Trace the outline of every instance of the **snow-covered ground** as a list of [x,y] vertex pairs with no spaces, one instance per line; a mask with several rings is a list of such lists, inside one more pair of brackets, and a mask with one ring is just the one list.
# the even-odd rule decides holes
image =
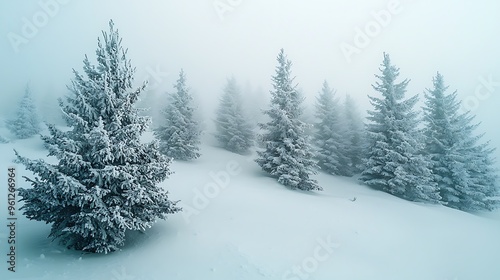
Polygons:
[[[50,225],[28,220],[18,211],[16,233],[16,272],[8,272],[7,189],[7,166],[17,167],[17,177],[28,175],[22,166],[13,164],[13,148],[32,158],[44,157],[46,152],[38,138],[0,144],[0,181],[3,185],[0,189],[0,252],[1,258],[0,279],[109,279],[113,280],[152,279],[218,279],[300,279],[439,280],[500,280],[500,212],[471,214],[440,206],[408,202],[359,184],[356,179],[335,177],[323,173],[316,176],[324,191],[309,193],[289,190],[264,174],[250,156],[240,156],[209,145],[201,146],[202,157],[192,162],[174,162],[171,169],[176,173],[163,183],[172,200],[181,200],[184,211],[158,223],[144,233],[130,232],[123,250],[106,255],[84,254],[77,251],[68,250],[47,238]],[[26,186],[23,180],[19,185]]]

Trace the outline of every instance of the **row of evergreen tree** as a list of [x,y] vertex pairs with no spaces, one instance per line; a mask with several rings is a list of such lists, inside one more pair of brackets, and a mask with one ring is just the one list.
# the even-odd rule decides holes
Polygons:
[[381,74],[376,76],[379,81],[372,87],[380,94],[369,97],[374,110],[369,111],[367,129],[369,142],[365,164],[360,179],[368,185],[409,200],[441,203],[460,210],[492,210],[499,205],[499,189],[497,175],[493,165],[493,149],[489,147],[489,142],[481,142],[482,134],[477,134],[475,130],[479,124],[473,123],[474,117],[469,111],[462,114],[456,92],[448,93],[442,76],[439,72],[433,79],[433,88],[426,90],[423,120],[415,107],[420,98],[416,95],[406,98],[406,90],[409,80],[398,81],[399,69],[391,64],[389,55],[385,54],[380,70]]
[[[365,129],[352,100],[348,96],[342,107],[326,81],[316,101],[316,116],[318,120],[313,127],[314,135],[308,135],[309,125],[302,120],[303,98],[298,91],[291,72],[292,64],[282,49],[277,58],[278,65],[272,79],[271,101],[269,108],[263,111],[268,121],[259,124],[260,132],[256,138],[252,126],[244,117],[240,95],[234,80],[230,78],[221,98],[216,118],[216,137],[224,148],[237,153],[246,153],[257,142],[259,147],[257,165],[290,189],[321,190],[321,186],[311,177],[321,168],[332,174],[349,176],[361,173],[361,180],[368,185],[410,200],[442,203],[462,210],[491,209],[497,204],[493,198],[498,194],[495,171],[492,166],[491,149],[474,134],[475,125],[471,113],[459,113],[456,94],[447,94],[441,74],[436,76],[433,89],[426,91],[425,126],[414,108],[419,97],[404,98],[408,80],[396,83],[399,71],[385,54],[377,84],[373,87],[380,95],[369,97],[373,106]],[[168,192],[157,185],[169,176],[171,159],[191,160],[199,157],[200,129],[193,117],[194,108],[183,70],[179,76],[164,112],[165,121],[155,132],[156,139],[148,143],[141,142],[141,135],[148,129],[151,119],[135,106],[146,84],[134,89],[132,84],[135,71],[127,57],[118,32],[110,20],[110,29],[98,40],[97,67],[85,57],[82,75],[75,70],[68,97],[59,101],[69,130],[62,130],[49,123],[49,135],[41,136],[50,155],[57,159],[56,163],[30,159],[17,153],[17,160],[35,174],[34,178],[25,177],[32,187],[18,189],[24,203],[22,207],[27,218],[52,224],[50,236],[75,249],[101,253],[113,252],[125,243],[125,230],[145,230],[157,220],[182,210],[168,196]]]
[[[278,65],[273,81],[271,109],[263,111],[272,121],[259,125],[265,132],[258,140],[266,150],[258,152],[260,157],[257,161],[263,170],[278,178],[279,182],[289,187],[307,190],[322,189],[308,178],[317,168],[334,175],[351,176],[362,173],[361,180],[368,185],[406,199],[439,202],[461,210],[494,209],[496,202],[493,198],[497,195],[496,177],[491,156],[493,149],[479,142],[482,135],[473,134],[478,124],[472,124],[473,118],[469,113],[460,113],[456,92],[447,95],[442,75],[438,73],[433,82],[434,89],[428,89],[425,95],[423,130],[419,113],[413,109],[418,101],[418,94],[405,100],[405,93],[408,79],[396,84],[399,70],[390,64],[389,56],[385,54],[378,83],[373,88],[382,94],[382,98],[369,96],[375,110],[369,112],[368,125],[365,131],[354,101],[348,95],[342,107],[326,80],[316,100],[314,131],[310,148],[308,135],[302,136],[308,126],[300,120],[302,98],[292,83],[291,66],[282,49],[278,57]],[[155,130],[161,152],[171,158],[182,160],[193,160],[200,156],[199,148],[201,131],[193,113],[195,109],[187,86],[185,72],[181,71],[164,112],[164,124]],[[227,80],[216,114],[216,138],[222,147],[230,151],[241,154],[248,153],[254,145],[256,134],[253,126],[244,115],[241,94],[235,79]],[[8,128],[19,138],[28,138],[40,132],[40,123],[32,97],[31,90],[27,87],[18,109],[16,117],[6,122]]]
[[369,97],[374,110],[369,111],[365,134],[347,97],[344,116],[333,98],[333,94],[326,81],[317,101],[317,119],[314,141],[318,150],[314,153],[305,132],[305,125],[300,119],[302,101],[291,76],[291,64],[282,50],[278,56],[278,64],[273,81],[271,108],[265,112],[272,121],[260,125],[264,132],[262,139],[266,150],[258,152],[257,162],[263,170],[278,178],[279,182],[291,188],[306,190],[321,190],[320,186],[309,176],[316,173],[318,163],[327,173],[350,176],[361,172],[360,180],[370,186],[409,200],[439,203],[461,210],[491,210],[499,206],[499,194],[498,177],[494,168],[492,156],[494,149],[489,147],[489,142],[480,142],[483,135],[475,132],[479,124],[473,123],[474,118],[469,111],[462,114],[456,92],[447,94],[442,75],[438,73],[433,80],[434,88],[426,90],[423,119],[415,106],[419,100],[418,94],[406,99],[406,90],[409,80],[397,81],[400,70],[391,64],[389,55],[385,54],[374,90],[380,94]]
[[[264,149],[257,152],[259,156],[256,161],[264,171],[276,177],[280,183],[293,189],[320,190],[320,186],[309,176],[316,173],[318,167],[331,174],[347,176],[361,174],[361,181],[370,186],[409,200],[441,203],[460,210],[491,210],[498,206],[499,191],[497,173],[493,166],[493,149],[489,147],[489,142],[481,142],[482,135],[475,132],[479,124],[473,124],[474,116],[469,112],[461,112],[456,92],[448,94],[442,74],[438,73],[433,80],[433,89],[426,89],[423,119],[416,106],[419,100],[419,94],[406,98],[406,90],[409,80],[398,81],[399,69],[392,65],[388,54],[384,54],[377,83],[372,87],[381,96],[369,96],[373,109],[369,111],[368,121],[365,129],[352,99],[347,96],[344,106],[340,106],[326,80],[316,102],[316,120],[312,142],[306,132],[308,125],[301,120],[303,98],[298,91],[291,73],[291,63],[281,49],[277,59],[278,65],[272,78],[271,107],[263,112],[269,117],[269,122],[259,124],[262,133],[258,140]],[[229,150],[236,152],[246,151],[251,147],[252,129],[241,114],[242,110],[234,80],[229,80],[217,116],[217,139]]]

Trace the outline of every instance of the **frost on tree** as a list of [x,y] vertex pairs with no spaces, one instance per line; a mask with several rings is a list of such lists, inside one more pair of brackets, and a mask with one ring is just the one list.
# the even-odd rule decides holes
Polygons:
[[337,175],[352,176],[349,164],[349,160],[346,155],[347,143],[345,136],[345,132],[342,124],[338,101],[334,97],[334,92],[325,81],[316,102],[316,117],[318,121],[315,125],[314,141],[317,147],[316,156],[318,163],[322,170],[330,174]]
[[35,104],[32,97],[32,93],[28,85],[21,101],[17,110],[16,117],[13,119],[6,121],[6,126],[17,138],[21,139],[25,139],[33,136],[37,134],[41,131],[40,121]]
[[199,151],[200,137],[201,132],[198,124],[193,115],[194,109],[192,103],[192,97],[186,85],[185,73],[181,70],[179,78],[174,86],[176,91],[169,96],[170,100],[164,111],[165,120],[164,125],[155,130],[155,135],[160,141],[160,148],[161,152],[168,156],[177,160],[190,160],[198,158],[200,155]]
[[146,84],[136,89],[131,87],[135,70],[131,65],[121,44],[121,39],[111,20],[109,33],[103,32],[103,39],[98,39],[97,58],[97,65],[93,65],[85,56],[84,63],[84,75],[74,70],[75,76],[69,89],[70,93],[65,100],[60,100],[60,105],[70,130],[64,131],[49,124],[50,135],[42,136],[50,156],[57,158],[57,163],[51,164],[41,159],[32,160],[17,154],[17,160],[35,174],[35,178],[26,178],[33,188],[19,188],[19,194],[25,203],[23,207],[24,213],[28,218],[52,224],[50,236],[59,240],[69,248],[91,252],[106,253],[116,250],[124,244],[126,230],[144,230],[152,226],[158,218],[165,219],[168,215],[180,210],[175,203],[168,199],[168,193],[157,185],[171,173],[169,170],[170,160],[159,152],[157,142],[141,143],[140,138],[150,123],[150,119],[139,115],[139,111],[134,105]]
[[265,150],[257,152],[259,156],[256,161],[263,170],[268,173],[277,178],[278,182],[292,189],[309,190],[322,190],[315,180],[309,177],[316,173],[317,163],[313,158],[314,154],[308,142],[308,138],[304,132],[306,124],[300,120],[302,99],[293,84],[293,79],[291,76],[291,61],[287,60],[282,48],[277,58],[278,63],[275,74],[272,78],[273,84],[273,89],[271,92],[271,104],[269,109],[263,112],[271,119],[266,123],[258,124],[264,132],[260,137]]
[[474,131],[478,125],[472,123],[474,118],[469,112],[459,113],[460,103],[455,92],[447,94],[442,74],[438,73],[433,79],[433,89],[426,89],[424,110],[425,118],[426,151],[431,157],[432,161],[433,179],[438,184],[443,202],[450,207],[466,211],[475,210],[493,210],[499,203],[493,199],[498,195],[497,180],[493,166],[492,150],[487,143],[479,144],[482,135],[475,135]]
[[418,201],[438,202],[440,198],[437,187],[431,177],[430,160],[422,155],[424,146],[422,133],[419,129],[420,122],[417,112],[413,109],[418,100],[418,94],[406,100],[405,95],[408,79],[396,84],[396,80],[399,75],[399,69],[392,65],[388,55],[384,53],[384,59],[380,69],[382,75],[375,75],[379,80],[373,87],[381,96],[369,96],[371,103],[374,107],[372,111],[368,111],[370,121],[367,126],[369,140],[368,157],[365,163],[365,168],[360,179],[366,184],[389,193],[409,200]]
[[215,136],[222,147],[232,152],[243,154],[248,153],[254,142],[254,134],[253,129],[247,118],[244,116],[243,111],[240,91],[234,78],[232,78],[227,81],[216,115],[215,126],[216,124],[216,132]]

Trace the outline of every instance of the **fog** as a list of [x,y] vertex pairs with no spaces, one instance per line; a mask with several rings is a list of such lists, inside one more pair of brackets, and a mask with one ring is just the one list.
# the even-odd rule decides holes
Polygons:
[[[478,131],[486,133],[485,139],[491,139],[493,147],[500,147],[500,133],[495,122],[500,119],[500,59],[499,18],[500,2],[492,0],[476,1],[356,0],[352,1],[306,0],[169,0],[127,1],[111,0],[101,1],[51,0],[29,1],[0,0],[1,35],[0,46],[0,59],[4,73],[0,79],[3,100],[0,104],[0,119],[13,113],[28,81],[44,119],[50,122],[60,122],[57,98],[67,93],[73,69],[81,71],[85,54],[93,61],[98,38],[108,27],[108,20],[113,19],[122,37],[130,59],[137,70],[136,80],[137,85],[149,79],[149,88],[143,97],[143,104],[158,104],[172,88],[180,69],[185,69],[187,81],[200,107],[200,113],[208,117],[212,113],[227,78],[234,75],[252,105],[266,106],[277,53],[283,47],[293,64],[292,71],[301,90],[310,104],[326,79],[341,97],[347,92],[358,101],[363,112],[370,108],[366,96],[375,92],[370,85],[375,82],[383,52],[389,53],[394,64],[401,69],[400,78],[409,78],[408,95],[422,94],[424,89],[432,86],[432,77],[440,70],[451,90],[455,90],[482,123]],[[498,150],[495,157],[500,158]]]

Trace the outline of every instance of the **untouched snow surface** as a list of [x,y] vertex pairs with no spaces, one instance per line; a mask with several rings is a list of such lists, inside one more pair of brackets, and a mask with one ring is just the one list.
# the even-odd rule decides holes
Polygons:
[[[0,189],[0,222],[0,244],[1,262],[0,279],[108,279],[113,280],[208,279],[303,279],[436,280],[500,280],[500,212],[471,214],[436,205],[425,205],[402,200],[359,184],[356,179],[336,177],[325,174],[315,176],[323,188],[324,192],[309,192],[291,191],[264,174],[250,156],[240,156],[206,144],[201,147],[202,157],[192,162],[174,162],[171,169],[176,173],[163,183],[172,200],[181,200],[184,211],[158,223],[144,233],[129,232],[125,248],[107,255],[86,254],[66,249],[47,238],[50,226],[40,222],[28,220],[18,212],[16,239],[16,273],[7,270],[7,166],[16,166],[18,179],[24,175],[32,176],[22,166],[13,164],[13,148],[32,158],[44,157],[47,153],[37,137],[0,145],[0,180],[3,184]],[[19,185],[27,186],[21,179]]]

